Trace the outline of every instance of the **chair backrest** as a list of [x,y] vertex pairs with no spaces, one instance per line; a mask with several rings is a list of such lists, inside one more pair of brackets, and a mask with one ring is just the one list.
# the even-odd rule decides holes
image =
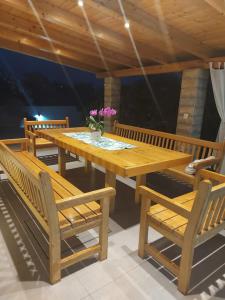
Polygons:
[[[124,137],[136,140],[142,142],[161,147],[190,154],[193,156],[193,160],[196,159],[202,159],[212,155],[216,156],[218,158],[223,158],[225,148],[223,143],[214,142],[190,137],[157,131],[123,124],[116,122],[115,121],[113,133],[118,135]],[[220,168],[220,164],[214,167],[217,172]]]
[[[192,208],[191,215],[185,234],[187,234],[190,239],[195,237],[196,238],[199,236],[206,235],[209,239],[212,232],[214,236],[219,230],[225,229],[225,176],[208,171],[204,170],[200,170],[200,175],[205,179],[199,183],[199,187],[197,191],[195,200]],[[213,183],[215,184],[213,187]]]
[[45,129],[68,128],[69,126],[69,118],[67,117],[66,116],[64,120],[55,120],[37,121],[28,121],[27,118],[24,118],[24,124],[25,136],[27,131],[35,132],[35,130]]
[[48,221],[50,213],[49,208],[48,202],[53,202],[52,199],[46,198],[46,194],[43,185],[43,180],[41,180],[44,174],[45,185],[46,183],[51,189],[52,187],[50,177],[47,172],[37,172],[25,165],[18,155],[1,142],[0,143],[0,163],[3,169],[6,173],[8,175],[9,179],[14,187],[23,199],[28,207],[29,207],[44,229],[48,232],[49,230]]

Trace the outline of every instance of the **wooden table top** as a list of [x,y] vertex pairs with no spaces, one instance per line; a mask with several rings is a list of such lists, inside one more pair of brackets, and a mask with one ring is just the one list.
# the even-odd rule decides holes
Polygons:
[[77,127],[75,128],[52,129],[38,130],[36,133],[41,137],[51,141],[58,146],[72,153],[79,155],[92,162],[97,164],[118,175],[125,177],[137,176],[161,170],[183,164],[188,164],[192,159],[191,155],[151,145],[122,137],[112,134],[104,133],[104,137],[111,138],[115,140],[135,145],[136,147],[131,149],[115,150],[105,150],[64,135],[63,133],[89,131],[87,127]]

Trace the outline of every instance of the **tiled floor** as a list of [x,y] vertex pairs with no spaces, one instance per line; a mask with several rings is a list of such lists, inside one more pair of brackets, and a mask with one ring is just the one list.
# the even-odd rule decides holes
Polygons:
[[[198,248],[196,252],[190,294],[185,297],[177,291],[176,280],[167,270],[151,259],[143,260],[138,257],[137,252],[139,224],[139,207],[133,203],[134,191],[134,181],[117,181],[117,200],[116,211],[110,219],[109,242],[109,254],[107,260],[100,262],[93,258],[71,267],[63,272],[63,278],[58,284],[51,286],[47,281],[47,243],[46,238],[36,225],[31,222],[27,212],[6,180],[0,181],[0,300],[20,300],[29,299],[36,300],[93,299],[113,299],[117,300],[130,299],[136,300],[147,299],[159,300],[186,299],[225,299],[225,235],[221,234]],[[86,190],[101,187],[103,183],[103,173],[97,170],[88,176],[79,169],[72,169],[67,172],[67,178],[81,189]],[[179,249],[168,241],[163,238],[154,230],[150,230],[149,239],[154,242],[169,256],[175,259],[179,259]],[[78,235],[84,245],[94,244],[97,235],[96,230],[92,230],[87,233]],[[64,253],[71,250],[72,245],[81,246],[77,239],[63,243]],[[163,184],[152,179],[152,185],[160,189]],[[68,166],[72,168],[77,162],[70,162]]]

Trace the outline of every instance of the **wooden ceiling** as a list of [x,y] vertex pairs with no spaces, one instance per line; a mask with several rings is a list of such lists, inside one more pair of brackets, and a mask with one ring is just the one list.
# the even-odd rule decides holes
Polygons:
[[[77,0],[0,0],[0,46],[4,48],[53,61],[59,63],[96,73],[98,77],[113,76],[118,77],[179,71],[190,68],[200,67],[207,68],[209,61],[218,61],[225,60],[225,0],[83,0],[83,7],[79,6]],[[127,30],[124,25],[127,20],[130,26]]]

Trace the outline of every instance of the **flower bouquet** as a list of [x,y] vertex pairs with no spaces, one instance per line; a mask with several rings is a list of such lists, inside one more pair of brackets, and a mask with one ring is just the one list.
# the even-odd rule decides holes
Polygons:
[[104,131],[104,118],[115,116],[117,113],[117,111],[115,109],[108,107],[104,108],[102,108],[99,110],[95,109],[90,111],[89,114],[89,116],[87,118],[87,124],[90,129],[92,133],[92,137],[96,140],[100,138]]

